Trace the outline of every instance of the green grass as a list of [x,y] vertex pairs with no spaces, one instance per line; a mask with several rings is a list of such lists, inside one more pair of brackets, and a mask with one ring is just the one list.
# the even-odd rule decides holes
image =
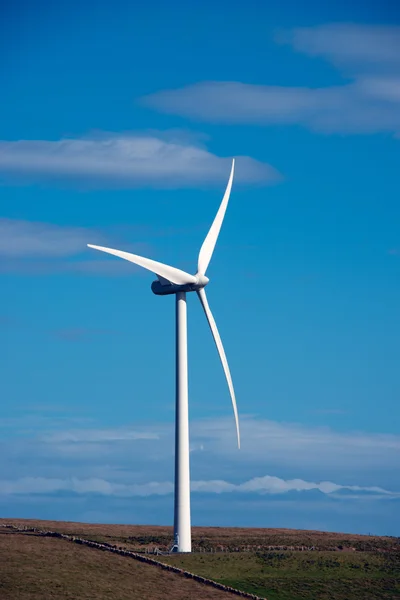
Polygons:
[[161,557],[163,561],[238,589],[266,597],[271,600],[392,600],[400,598],[400,557],[399,553],[387,554],[372,552],[261,552],[181,555],[168,557]]
[[[202,551],[187,555],[159,556],[160,560],[232,587],[274,600],[400,600],[400,539],[391,537],[365,536],[340,533],[277,529],[213,528],[193,527],[193,548]],[[103,541],[141,552],[154,548],[166,549],[171,546],[173,532],[171,527],[118,525],[12,520],[15,525],[57,531],[97,541]],[[114,579],[111,572],[103,571],[109,563],[108,553],[93,551],[59,540],[58,552],[66,554],[54,564],[56,554],[49,554],[45,567],[58,573],[60,562],[68,557],[75,565],[82,552],[91,552],[90,565],[87,559],[78,567],[77,576],[86,581],[86,576],[98,568],[100,573],[97,587],[88,586],[88,597],[107,598],[106,589],[120,590],[114,598],[125,598],[122,587],[125,577],[128,584],[127,590],[135,589],[124,566],[128,562],[132,574],[137,572],[131,560],[119,556],[120,577]],[[164,598],[164,579],[160,578],[150,570],[143,572],[144,582],[148,582],[154,577],[152,598]],[[280,547],[315,546],[319,550],[305,551],[276,550]],[[211,588],[203,588],[204,592],[182,597],[198,600],[207,598]],[[17,553],[27,543],[19,535],[12,552]],[[48,596],[31,594],[25,598],[45,600]],[[35,538],[44,552],[50,540],[40,542],[40,538]],[[15,594],[6,597],[14,600],[26,597]],[[174,597],[179,598],[179,590],[175,589]],[[62,595],[48,598],[67,598]],[[89,595],[95,588],[97,595]],[[4,597],[0,586],[0,599]],[[130,594],[129,598],[141,597]],[[31,585],[37,585],[32,578]],[[77,598],[87,596],[71,596]]]

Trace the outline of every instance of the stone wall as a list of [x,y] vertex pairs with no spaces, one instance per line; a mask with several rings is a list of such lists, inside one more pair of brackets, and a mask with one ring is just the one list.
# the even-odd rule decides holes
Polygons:
[[99,550],[111,552],[123,556],[129,557],[138,561],[152,565],[164,570],[172,572],[184,577],[192,579],[198,582],[244,598],[255,600],[267,600],[261,597],[238,590],[192,573],[171,565],[166,564],[144,555],[130,551],[116,545],[96,542],[78,537],[60,533],[58,532],[41,530],[37,528],[17,527],[11,524],[6,524],[1,526],[14,531],[22,533],[34,533],[41,536],[58,538]]

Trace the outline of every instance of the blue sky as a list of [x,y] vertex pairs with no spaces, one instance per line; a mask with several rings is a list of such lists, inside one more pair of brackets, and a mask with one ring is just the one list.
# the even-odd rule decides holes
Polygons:
[[193,272],[198,252],[222,197],[233,156],[237,157],[237,171],[228,211],[209,270],[208,295],[231,367],[242,426],[242,450],[237,451],[228,390],[207,324],[195,297],[188,297],[193,524],[302,527],[400,535],[399,341],[400,337],[400,179],[400,15],[386,2],[337,2],[329,8],[315,2],[256,2],[148,3],[139,7],[123,2],[16,2],[2,9],[0,127],[0,323],[4,350],[0,368],[1,405],[0,514],[6,516],[135,523],[172,523],[174,388],[174,297],[155,297],[150,290],[152,276],[127,263],[87,250],[86,243],[109,245],[148,256]]

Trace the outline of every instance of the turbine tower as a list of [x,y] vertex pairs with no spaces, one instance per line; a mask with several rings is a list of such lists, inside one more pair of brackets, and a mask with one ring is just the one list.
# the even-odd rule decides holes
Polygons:
[[238,415],[235,394],[230,371],[220,336],[205,293],[205,287],[209,281],[205,273],[212,257],[228,204],[234,175],[234,159],[225,193],[215,218],[199,252],[197,273],[192,275],[174,267],[130,253],[114,249],[88,244],[89,247],[125,259],[150,271],[158,276],[150,287],[155,295],[168,295],[175,294],[176,298],[176,404],[175,427],[175,491],[174,514],[174,550],[178,552],[191,552],[190,484],[189,455],[188,383],[187,348],[187,316],[186,293],[196,291],[204,311],[220,357],[230,393],[234,413],[238,445],[240,449],[240,436]]

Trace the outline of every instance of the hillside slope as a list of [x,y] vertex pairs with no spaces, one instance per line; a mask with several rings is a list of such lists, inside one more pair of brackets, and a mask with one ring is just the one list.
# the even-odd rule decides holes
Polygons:
[[[194,527],[192,532],[194,553],[187,555],[157,556],[158,560],[227,586],[273,600],[394,600],[400,598],[400,539],[392,537],[364,536],[351,534],[281,529],[216,528]],[[173,528],[158,526],[116,525],[12,519],[0,519],[0,596],[1,600],[104,599],[157,600],[168,597],[197,600],[238,598],[234,595],[129,558],[55,538],[43,537],[29,533],[13,533],[1,525],[12,524],[20,528],[34,528],[66,534],[140,553],[170,547]]]
[[208,587],[194,581],[124,557],[74,544],[58,539],[15,533],[0,529],[0,600],[94,600],[164,600],[167,596],[179,600],[228,600],[237,596]]

